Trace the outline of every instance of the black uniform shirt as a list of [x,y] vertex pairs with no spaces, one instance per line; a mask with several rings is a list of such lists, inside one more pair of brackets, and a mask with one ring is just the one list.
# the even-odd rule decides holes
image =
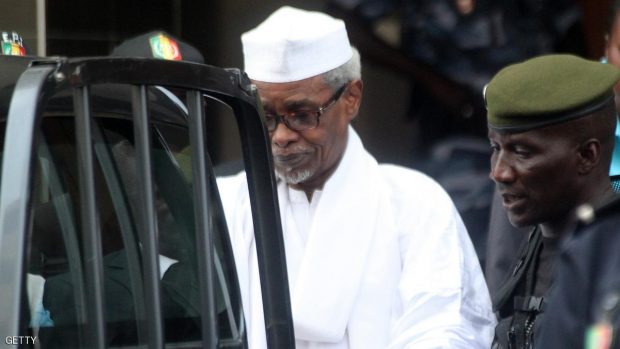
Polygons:
[[559,250],[560,242],[560,238],[551,238],[543,237],[543,245],[539,257],[538,266],[536,272],[536,277],[534,293],[535,296],[545,296],[547,293],[553,282],[556,268],[556,262]]
[[[598,210],[596,214],[597,219],[592,223],[578,228],[573,239],[568,241],[559,261],[557,281],[552,291],[552,298],[545,315],[545,321],[536,339],[536,348],[545,349],[598,348],[609,348],[620,349],[620,270],[620,198]],[[607,346],[586,346],[586,333],[592,333],[591,344],[600,343],[606,339],[603,331],[590,331],[595,325],[604,323],[605,319],[613,328],[612,342]]]

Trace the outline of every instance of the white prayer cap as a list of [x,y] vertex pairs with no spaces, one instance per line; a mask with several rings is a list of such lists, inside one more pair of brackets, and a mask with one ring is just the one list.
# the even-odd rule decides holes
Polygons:
[[245,71],[251,79],[264,82],[282,83],[301,80],[322,74],[342,65],[352,58],[352,51],[343,21],[319,12],[313,12],[284,6],[273,13],[262,23],[255,28],[241,35],[243,48]]

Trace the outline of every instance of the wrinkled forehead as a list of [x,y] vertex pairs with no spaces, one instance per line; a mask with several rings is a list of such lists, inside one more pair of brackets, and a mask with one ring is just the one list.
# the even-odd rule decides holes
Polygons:
[[282,83],[275,83],[258,81],[254,80],[252,81],[256,86],[258,90],[259,96],[263,105],[275,105],[296,103],[307,102],[311,104],[325,91],[330,89],[321,76],[315,76],[315,77],[298,81]]

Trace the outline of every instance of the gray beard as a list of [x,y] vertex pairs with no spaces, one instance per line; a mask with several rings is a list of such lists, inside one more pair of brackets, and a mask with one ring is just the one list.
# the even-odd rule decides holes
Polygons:
[[309,170],[287,171],[276,170],[276,174],[278,178],[279,178],[288,184],[298,184],[310,178],[314,174]]

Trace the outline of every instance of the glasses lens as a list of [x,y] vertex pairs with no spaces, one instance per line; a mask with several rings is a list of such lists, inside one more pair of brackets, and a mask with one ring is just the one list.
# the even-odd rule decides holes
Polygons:
[[297,112],[289,114],[286,118],[288,126],[295,130],[299,131],[308,129],[313,128],[317,126],[317,122],[318,120],[316,112],[308,111],[297,111]]
[[265,116],[265,121],[268,131],[273,131],[276,129],[277,125],[277,118],[275,115],[266,113]]

